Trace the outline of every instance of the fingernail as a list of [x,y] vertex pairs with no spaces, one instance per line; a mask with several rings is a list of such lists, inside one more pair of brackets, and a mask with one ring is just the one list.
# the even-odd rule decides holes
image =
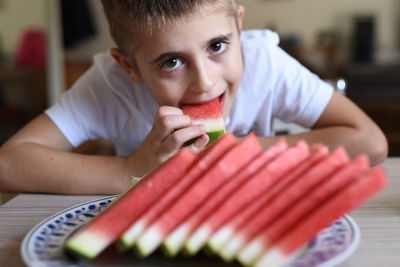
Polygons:
[[207,129],[205,125],[200,125],[200,128],[204,133]]

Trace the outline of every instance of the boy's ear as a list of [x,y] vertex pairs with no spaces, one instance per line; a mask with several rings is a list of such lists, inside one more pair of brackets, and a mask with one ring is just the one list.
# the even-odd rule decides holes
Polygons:
[[244,6],[242,5],[238,5],[238,24],[240,32],[242,30],[243,20],[245,12]]
[[112,56],[125,71],[131,78],[134,82],[138,83],[142,83],[142,79],[138,69],[136,65],[129,60],[124,54],[122,54],[120,50],[116,48],[112,48],[111,50],[111,54]]

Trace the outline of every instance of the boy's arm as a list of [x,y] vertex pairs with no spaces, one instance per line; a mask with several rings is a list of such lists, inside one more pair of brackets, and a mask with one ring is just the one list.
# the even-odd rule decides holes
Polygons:
[[134,171],[127,157],[113,157],[84,155],[68,152],[73,148],[53,122],[44,113],[28,124],[0,148],[0,191],[7,192],[45,192],[71,194],[110,194],[119,193],[129,186]]
[[[334,91],[333,95],[324,111],[318,120],[309,132],[298,134],[285,136],[290,144],[295,144],[298,140],[303,139],[310,143],[322,143],[327,145],[332,149],[340,145],[344,145],[351,157],[362,153],[368,155],[373,165],[377,164],[382,162],[387,156],[388,150],[388,146],[386,138],[380,129],[366,114],[347,98]],[[277,140],[280,136],[274,137],[260,137],[260,140],[264,147],[268,147]]]
[[180,109],[164,106],[159,108],[153,127],[139,148],[132,154],[126,157],[83,155],[69,152],[72,146],[48,116],[43,114],[28,124],[0,148],[0,192],[42,192],[72,194],[111,194],[120,193],[130,185],[133,176],[142,176],[150,172],[170,157],[175,154],[184,143],[194,138],[199,137],[190,147],[195,151],[202,149],[208,143],[208,138],[202,125],[192,125],[189,117],[184,115]]

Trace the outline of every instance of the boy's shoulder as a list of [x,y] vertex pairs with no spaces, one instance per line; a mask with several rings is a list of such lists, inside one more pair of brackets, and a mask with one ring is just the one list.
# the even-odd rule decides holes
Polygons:
[[88,99],[94,96],[97,98],[102,98],[106,102],[112,99],[124,99],[124,101],[127,99],[136,99],[141,98],[146,91],[142,88],[141,84],[133,83],[129,76],[116,61],[111,55],[110,51],[103,52],[97,53],[92,57],[93,61],[91,68],[86,71],[74,84],[71,88],[79,98],[83,94],[87,95]]
[[279,36],[277,33],[270,30],[264,29],[257,29],[255,30],[245,30],[241,32],[241,41],[243,45],[248,46],[260,46],[260,45],[264,47],[267,45],[278,46],[278,45],[280,41]]
[[120,69],[117,63],[113,57],[111,55],[110,51],[103,51],[105,52],[100,52],[95,54],[93,57],[93,65],[101,71],[107,72],[118,70]]
[[104,83],[108,89],[122,91],[126,89],[132,90],[132,87],[136,87],[136,84],[132,83],[132,82],[129,76],[116,61],[111,55],[110,51],[97,53],[93,57],[93,62],[91,74],[88,76],[91,76],[91,80],[95,80],[96,83],[100,77],[100,81]]

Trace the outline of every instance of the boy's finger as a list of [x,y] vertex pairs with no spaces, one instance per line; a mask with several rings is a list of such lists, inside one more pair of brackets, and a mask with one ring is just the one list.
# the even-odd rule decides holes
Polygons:
[[179,150],[181,148],[184,143],[192,139],[197,138],[203,135],[205,135],[204,134],[206,130],[204,125],[194,125],[178,130],[177,130],[168,136],[162,144],[162,149],[164,153],[170,153],[173,151]]
[[153,129],[153,133],[156,139],[160,142],[161,142],[166,139],[169,135],[178,129],[179,129],[191,126],[191,118],[185,115],[169,115],[162,118],[161,118],[156,122]]
[[196,141],[189,147],[191,148],[193,152],[197,153],[199,152],[208,144],[209,140],[209,136],[206,134],[202,134],[201,136],[196,139]]
[[171,106],[161,106],[158,110],[156,114],[155,122],[162,118],[166,116],[175,115],[183,115],[183,111],[181,109]]

